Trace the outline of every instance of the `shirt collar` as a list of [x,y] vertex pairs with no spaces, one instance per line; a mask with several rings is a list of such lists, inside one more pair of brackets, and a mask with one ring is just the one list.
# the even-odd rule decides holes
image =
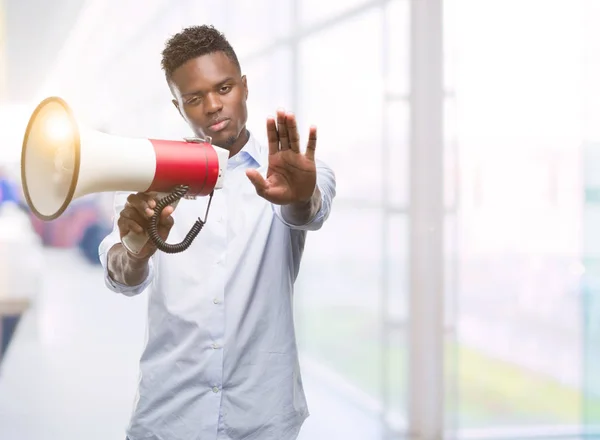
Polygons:
[[264,156],[264,150],[261,146],[249,130],[249,136],[248,140],[238,154],[245,153],[249,155],[255,162],[257,162],[260,167],[262,167],[266,160]]

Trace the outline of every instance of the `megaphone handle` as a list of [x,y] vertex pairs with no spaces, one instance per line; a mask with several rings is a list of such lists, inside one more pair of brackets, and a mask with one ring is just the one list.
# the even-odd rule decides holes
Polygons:
[[145,246],[149,239],[148,235],[145,232],[141,233],[136,233],[130,230],[126,235],[122,237],[121,241],[124,247],[130,252],[134,254],[138,254],[143,248]]
[[[138,254],[143,248],[149,240],[149,236],[146,232],[138,233],[132,232],[134,231],[129,231],[121,240],[124,247],[130,252],[134,254]],[[169,194],[167,193],[158,193],[158,200]],[[179,201],[179,199],[170,204],[175,208],[176,208]]]

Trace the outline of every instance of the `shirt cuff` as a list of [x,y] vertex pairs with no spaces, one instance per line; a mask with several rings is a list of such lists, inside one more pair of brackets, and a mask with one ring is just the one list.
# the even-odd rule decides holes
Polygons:
[[154,275],[154,257],[151,257],[148,262],[148,275],[141,283],[135,286],[129,286],[118,282],[112,279],[108,271],[108,252],[117,242],[110,240],[110,236],[99,245],[99,258],[104,271],[104,277],[105,285],[113,292],[122,294],[126,296],[134,296],[139,294],[146,290],[146,289],[152,282]]
[[319,186],[319,190],[321,194],[321,203],[319,209],[312,218],[303,224],[297,224],[291,223],[285,219],[283,214],[281,205],[271,204],[273,211],[279,220],[283,223],[288,227],[292,229],[301,230],[316,230],[320,228],[325,220],[328,209],[325,205],[326,203],[321,189]]

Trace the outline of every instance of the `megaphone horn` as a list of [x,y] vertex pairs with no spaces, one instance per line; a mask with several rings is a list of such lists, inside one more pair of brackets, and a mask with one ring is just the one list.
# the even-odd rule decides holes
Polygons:
[[165,243],[157,233],[157,224],[162,209],[170,204],[175,205],[184,196],[213,196],[214,190],[222,188],[227,166],[229,151],[212,145],[210,138],[204,139],[190,138],[181,141],[131,138],[109,135],[98,131],[85,129],[79,126],[69,105],[60,97],[50,97],[43,100],[32,113],[24,137],[21,156],[21,178],[26,202],[33,213],[42,220],[51,221],[61,216],[74,199],[93,193],[115,191],[170,193],[158,201],[147,234],[136,234],[132,232],[123,237],[123,243],[131,252],[138,253],[150,238],[157,248],[166,253],[182,252],[190,246],[206,221],[199,218],[182,242],[177,244]]

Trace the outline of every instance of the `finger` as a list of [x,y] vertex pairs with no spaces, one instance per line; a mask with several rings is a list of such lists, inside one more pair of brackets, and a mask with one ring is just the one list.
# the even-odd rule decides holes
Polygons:
[[157,193],[155,192],[139,192],[135,194],[131,194],[128,198],[128,199],[137,200],[148,203],[152,209],[156,204]]
[[316,126],[311,126],[309,132],[309,137],[305,156],[310,159],[314,161],[315,155],[316,146],[317,138],[317,130]]
[[276,154],[279,150],[279,137],[276,125],[274,118],[270,117],[267,120],[267,132],[269,148],[269,154]]
[[127,218],[121,217],[118,220],[118,225],[121,237],[125,236],[131,231],[135,233],[140,234],[144,232],[144,228],[135,222]]
[[132,208],[126,208],[121,212],[120,217],[130,220],[134,222],[143,228],[148,226],[148,218],[144,218],[138,211]]
[[160,228],[169,231],[174,224],[174,220],[172,216],[166,216],[165,218],[161,217],[159,224]]
[[253,169],[246,170],[246,175],[254,186],[256,190],[259,195],[264,193],[267,187],[267,182],[260,174],[257,170]]
[[156,200],[158,196],[158,193],[154,192],[149,192],[145,193],[138,193],[140,197],[141,198],[146,201],[151,209],[153,209],[156,205]]
[[277,129],[279,136],[279,140],[281,151],[289,150],[289,143],[288,132],[286,124],[286,113],[282,110],[277,110]]
[[169,205],[170,206],[165,207],[161,213],[159,219],[159,223],[162,224],[167,224],[164,222],[168,222],[168,220],[171,216],[171,215],[174,211],[174,210],[173,206]]
[[140,193],[135,194],[130,194],[127,199],[127,204],[135,209],[143,215],[152,216],[148,210],[152,211],[156,203],[150,194]]
[[173,213],[175,208],[171,205],[169,205],[165,207],[161,213],[161,218],[165,218],[169,216]]
[[139,193],[140,197],[141,198],[146,202],[148,206],[145,211],[147,215],[151,217],[154,213],[154,209],[156,208],[158,194],[154,192],[151,192],[147,193]]
[[149,203],[143,202],[133,202],[136,204],[132,204],[128,202],[125,205],[125,209],[131,210],[136,212],[148,219],[152,217],[155,211],[148,206]]
[[289,145],[291,150],[297,153],[301,152],[300,151],[300,146],[299,137],[296,119],[294,113],[287,113],[286,118],[286,122],[287,130],[289,138]]

